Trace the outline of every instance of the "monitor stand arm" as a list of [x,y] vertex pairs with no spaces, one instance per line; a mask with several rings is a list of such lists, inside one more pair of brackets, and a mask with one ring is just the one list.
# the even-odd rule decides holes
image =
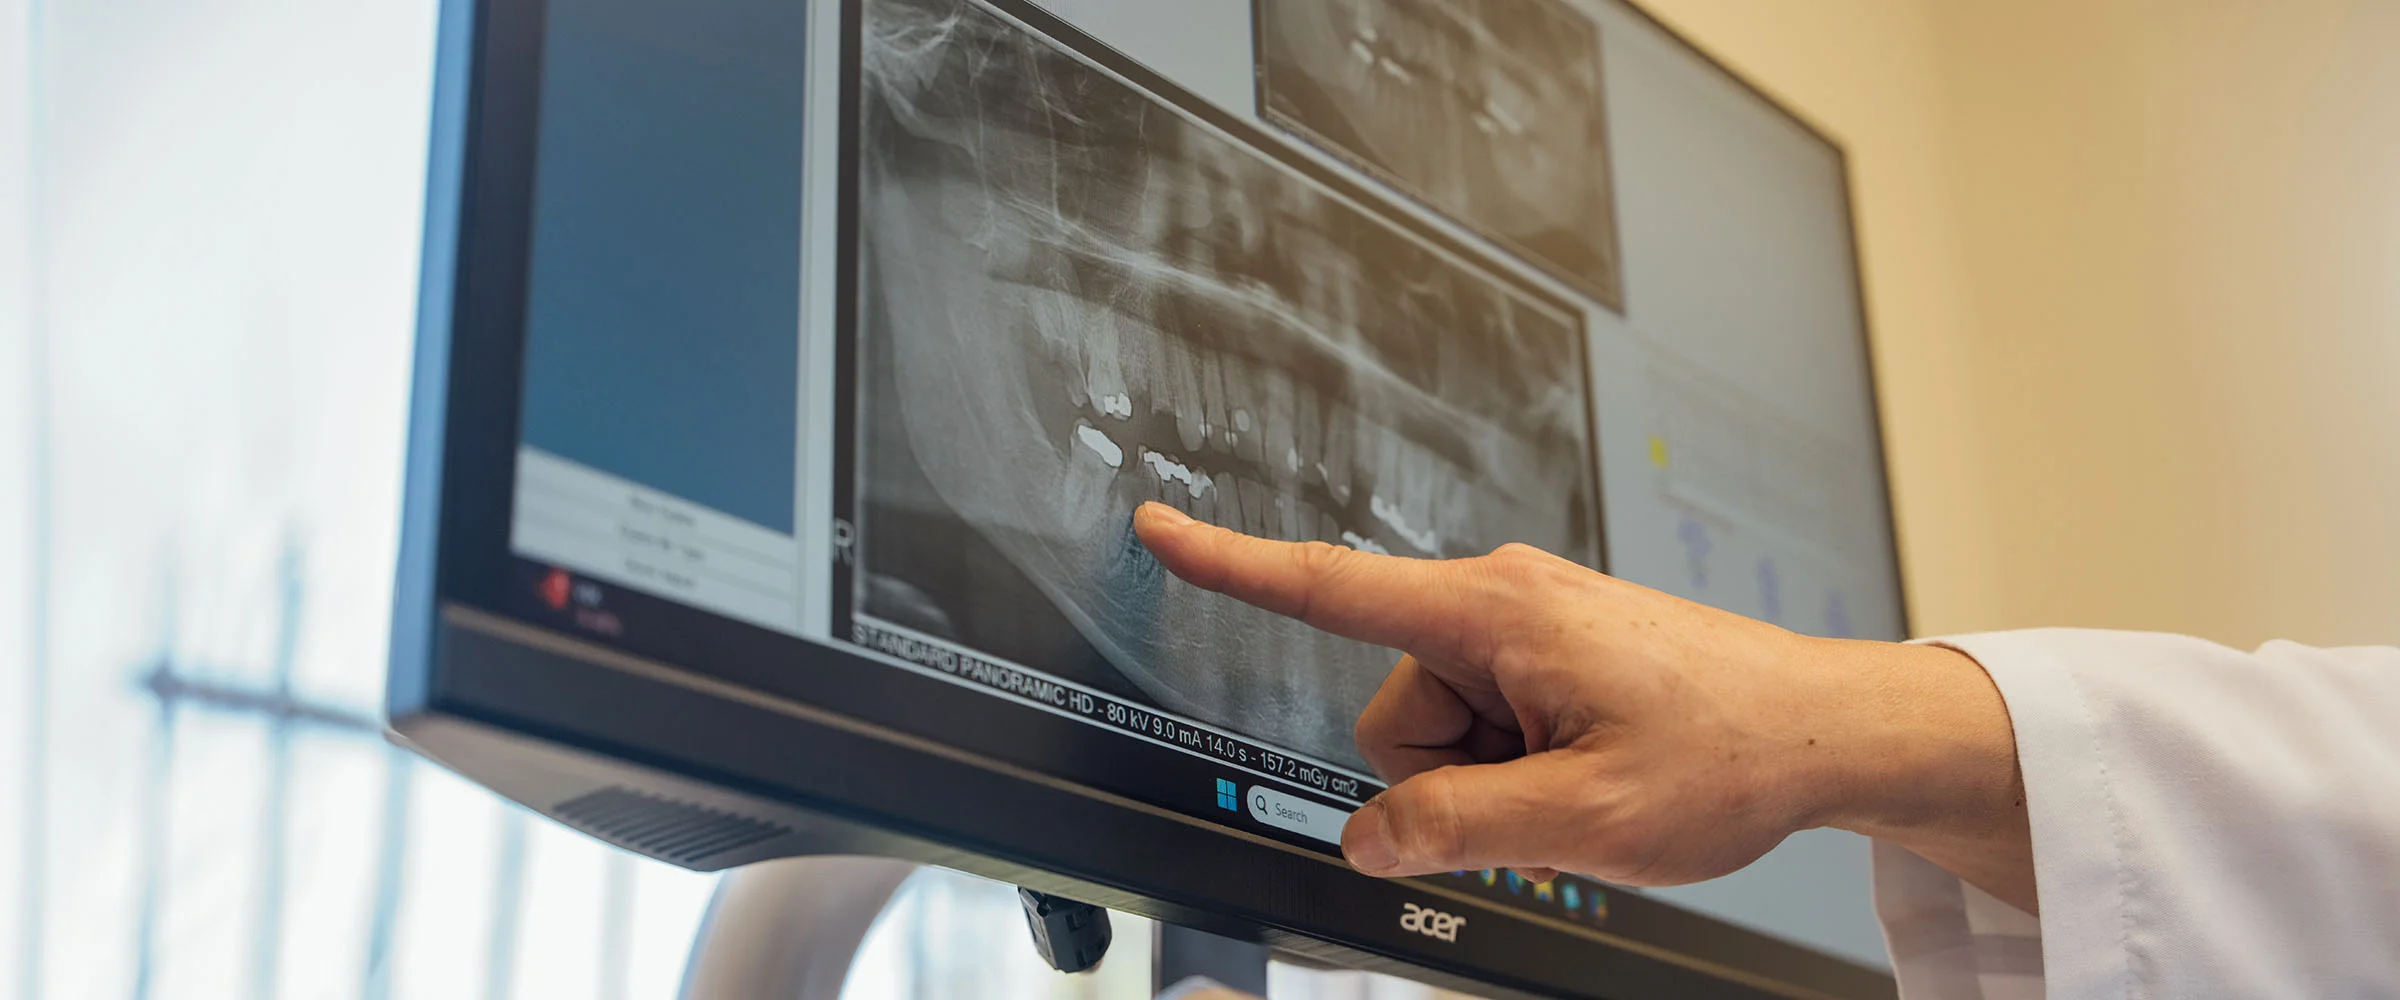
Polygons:
[[[837,1000],[858,949],[872,925],[917,864],[879,857],[830,855],[786,858],[755,863],[726,873],[719,882],[694,941],[680,991],[681,1000]],[[1266,946],[1159,922],[1153,940],[1153,990],[1161,990],[1196,975],[1253,995],[1265,995],[1269,950]]]
[[917,869],[916,863],[876,857],[834,855],[793,857],[754,863],[726,873],[719,881],[693,944],[680,992],[681,1000],[837,1000],[856,952],[873,923],[905,879]]
[[1261,998],[1266,995],[1270,951],[1267,945],[1229,938],[1164,922],[1155,923],[1153,958],[1153,991],[1161,991],[1192,976],[1203,976],[1224,986]]

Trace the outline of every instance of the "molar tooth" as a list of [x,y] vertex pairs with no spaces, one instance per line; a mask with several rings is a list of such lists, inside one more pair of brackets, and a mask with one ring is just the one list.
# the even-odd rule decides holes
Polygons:
[[1210,486],[1193,498],[1190,512],[1195,519],[1212,524],[1220,524],[1221,509],[1222,483],[1212,480]]
[[1365,463],[1364,482],[1359,485],[1390,503],[1396,503],[1412,482],[1404,465],[1403,452],[1408,448],[1398,433],[1379,423],[1367,423],[1362,428],[1365,444],[1361,461]]
[[1379,554],[1389,554],[1388,550],[1373,538],[1357,534],[1353,532],[1345,531],[1341,534],[1341,542],[1361,551]]
[[1410,523],[1397,504],[1389,500],[1381,492],[1370,496],[1370,515],[1382,526],[1375,534],[1393,539],[1418,553],[1428,556],[1437,556],[1441,552],[1439,535],[1426,526]]
[[1295,391],[1289,424],[1293,436],[1292,454],[1296,454],[1297,462],[1293,470],[1301,483],[1322,482],[1322,477],[1315,474],[1309,466],[1323,456],[1323,418],[1320,412],[1318,394],[1312,387],[1294,386]]
[[1433,498],[1445,480],[1444,460],[1413,441],[1404,441],[1402,448],[1402,471],[1399,480],[1403,487],[1393,499],[1397,502],[1402,517],[1418,530],[1433,531],[1435,523]]
[[1230,484],[1238,487],[1243,514],[1241,529],[1245,534],[1267,537],[1266,519],[1270,504],[1267,492],[1258,482],[1247,478],[1237,478]]
[[1142,501],[1153,501],[1157,499],[1166,499],[1166,493],[1159,489],[1159,477],[1150,471],[1150,448],[1135,446],[1133,452],[1133,506],[1142,506]]
[[1125,394],[1126,379],[1121,366],[1120,337],[1116,319],[1109,317],[1099,322],[1087,324],[1078,340],[1084,368],[1084,385],[1080,388],[1096,410],[1106,413],[1108,408],[1100,402],[1103,398]]
[[1296,495],[1289,495],[1283,512],[1286,528],[1285,541],[1303,542],[1318,538],[1319,513],[1315,507],[1303,498]]
[[1124,457],[1122,447],[1087,421],[1079,419],[1076,426],[1076,432],[1081,449],[1113,469],[1122,467]]
[[[1426,522],[1435,526],[1444,545],[1454,550],[1460,541],[1473,536],[1474,526],[1467,515],[1471,508],[1471,492],[1467,478],[1454,466],[1441,466],[1441,475],[1433,509],[1428,513]],[[1475,553],[1460,552],[1461,556]]]
[[1170,396],[1171,406],[1184,454],[1196,454],[1205,443],[1207,431],[1200,381],[1200,363],[1192,348],[1180,346],[1173,351],[1174,390]]
[[1168,502],[1189,510],[1191,502],[1212,489],[1211,480],[1205,472],[1178,461],[1167,453],[1144,450],[1140,458],[1150,474],[1161,482],[1161,488]]
[[1245,516],[1244,502],[1247,498],[1243,497],[1230,476],[1218,484],[1210,491],[1218,496],[1217,510],[1219,515],[1218,525],[1239,530]]
[[1230,451],[1232,427],[1229,418],[1223,359],[1214,350],[1200,354],[1200,400],[1205,424],[1203,430],[1210,446],[1222,451]]
[[1326,416],[1324,449],[1316,464],[1336,504],[1348,506],[1352,493],[1352,472],[1355,460],[1356,442],[1360,421],[1355,412],[1347,405],[1332,403],[1323,408]]
[[[1117,404],[1121,409],[1111,415],[1123,420],[1131,416],[1131,399],[1140,388],[1154,385],[1155,352],[1143,348],[1155,335],[1145,323],[1126,316],[1112,314],[1110,326],[1115,339],[1115,349],[1111,351],[1117,380],[1112,389],[1119,398]],[[1134,350],[1125,350],[1125,344],[1136,345]]]
[[1259,444],[1256,459],[1272,469],[1278,481],[1289,481],[1285,478],[1299,469],[1300,462],[1292,432],[1292,422],[1295,402],[1288,374],[1282,371],[1262,366],[1256,369],[1261,383],[1261,396],[1256,433]]
[[1279,496],[1278,520],[1281,526],[1280,539],[1289,542],[1300,542],[1308,540],[1313,534],[1315,519],[1313,513],[1302,498],[1288,492]]
[[1142,502],[1160,498],[1156,478],[1151,474],[1147,457],[1151,450],[1145,446],[1138,444],[1130,451],[1128,466],[1133,473],[1131,478],[1133,482],[1129,490],[1134,506],[1138,507]]
[[1273,404],[1268,377],[1261,367],[1244,358],[1227,357],[1224,369],[1234,454],[1245,461],[1261,462],[1267,437],[1264,421]]

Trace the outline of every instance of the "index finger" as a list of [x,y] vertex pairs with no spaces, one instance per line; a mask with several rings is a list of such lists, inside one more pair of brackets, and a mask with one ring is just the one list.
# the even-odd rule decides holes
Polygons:
[[1293,543],[1257,538],[1194,520],[1171,506],[1150,501],[1136,511],[1134,525],[1144,544],[1171,572],[1185,581],[1338,635],[1424,655],[1453,655],[1483,628],[1487,610],[1480,591],[1461,568],[1442,562],[1368,553],[1320,542]]

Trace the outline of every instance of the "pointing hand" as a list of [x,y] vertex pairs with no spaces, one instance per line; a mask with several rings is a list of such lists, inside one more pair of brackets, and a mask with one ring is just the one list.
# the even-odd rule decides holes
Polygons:
[[1357,747],[1390,788],[1351,817],[1341,843],[1355,868],[1381,877],[1510,866],[1538,880],[1567,869],[1626,884],[1672,885],[1716,877],[1745,866],[1797,830],[1835,825],[1896,841],[2024,909],[2033,905],[2030,853],[2011,728],[1997,692],[1974,661],[1947,648],[1812,638],[1616,579],[1524,545],[1507,545],[1487,556],[1434,562],[1371,554],[1327,544],[1271,542],[1203,524],[1155,502],[1136,512],[1135,528],[1152,553],[1179,578],[1330,632],[1405,652],[1357,722]]

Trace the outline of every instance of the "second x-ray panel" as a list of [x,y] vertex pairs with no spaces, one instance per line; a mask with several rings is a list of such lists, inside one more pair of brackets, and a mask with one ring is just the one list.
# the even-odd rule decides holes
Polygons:
[[1085,682],[1333,762],[1358,765],[1351,725],[1397,657],[1169,580],[1129,531],[1133,508],[1152,499],[1254,534],[1424,557],[1463,557],[1518,540],[1598,566],[1599,544],[1582,313],[1458,244],[1379,208],[1358,188],[1222,110],[1206,106],[1105,51],[1079,51],[975,0],[866,0],[861,11],[855,158],[857,527],[852,636],[892,629]]
[[1258,106],[1262,116],[1359,166],[1558,275],[1613,309],[1623,309],[1623,295],[1605,122],[1599,29],[1589,17],[1555,0],[1255,0]]

